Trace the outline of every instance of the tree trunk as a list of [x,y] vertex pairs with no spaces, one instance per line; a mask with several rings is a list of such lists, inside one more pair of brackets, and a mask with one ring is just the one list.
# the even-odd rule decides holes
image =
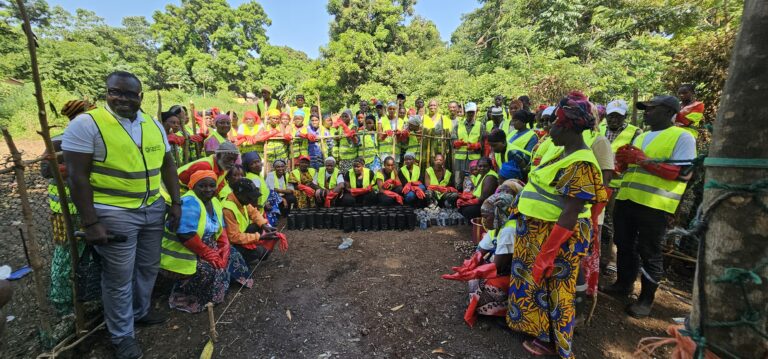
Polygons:
[[[725,358],[724,349],[742,358],[768,358],[768,341],[747,326],[713,327],[712,323],[739,321],[748,308],[747,297],[753,309],[762,313],[755,327],[765,333],[768,306],[767,269],[754,270],[760,263],[768,258],[768,215],[765,192],[753,196],[751,192],[738,193],[717,204],[717,197],[726,194],[726,190],[713,188],[705,190],[703,208],[712,207],[704,241],[704,254],[700,254],[694,290],[694,306],[690,324],[692,329],[699,329],[706,340],[708,349]],[[715,124],[713,140],[707,162],[706,180],[724,184],[745,185],[768,179],[768,168],[736,163],[732,159],[768,159],[768,72],[768,2],[761,0],[747,0],[744,7],[742,26],[734,47],[728,77]],[[762,278],[763,284],[746,283],[744,295],[739,284],[716,282],[731,267],[753,270]],[[717,164],[719,158],[729,160],[725,163]]]

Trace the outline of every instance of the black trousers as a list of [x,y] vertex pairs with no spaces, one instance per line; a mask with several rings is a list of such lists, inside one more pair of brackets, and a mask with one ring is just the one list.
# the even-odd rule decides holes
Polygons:
[[377,194],[373,192],[370,192],[366,194],[355,197],[356,196],[352,196],[351,192],[345,191],[343,195],[340,200],[340,205],[345,207],[362,206],[367,206],[376,205],[377,201]]
[[481,216],[481,206],[482,205],[478,204],[476,205],[472,205],[461,207],[459,209],[459,213],[461,214],[469,221],[473,219]]
[[641,264],[644,271],[643,275],[654,282],[660,281],[664,274],[662,248],[663,237],[666,231],[668,213],[627,200],[617,200],[615,205],[613,218],[614,222],[614,241],[617,247],[617,259],[618,281],[627,286],[634,283]]
[[290,214],[290,210],[297,205],[297,199],[294,194],[290,193],[288,194],[284,194],[283,193],[282,198],[284,198],[287,203],[287,206],[285,205],[281,202],[280,207],[281,214],[282,214],[286,217]]

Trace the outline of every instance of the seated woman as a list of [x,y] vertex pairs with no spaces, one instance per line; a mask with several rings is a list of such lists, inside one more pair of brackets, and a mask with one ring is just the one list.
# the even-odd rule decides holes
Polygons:
[[488,157],[483,157],[478,160],[477,167],[478,173],[477,178],[478,178],[476,187],[471,194],[465,193],[461,194],[457,204],[460,213],[468,220],[479,217],[481,204],[484,201],[495,192],[498,186],[498,174],[491,169],[492,163]]
[[297,200],[294,194],[294,187],[286,174],[286,161],[278,159],[273,162],[273,171],[267,174],[266,181],[268,187],[270,191],[270,199],[267,200],[273,207],[278,206],[281,215],[287,216],[290,212],[291,208],[297,204]]
[[427,198],[431,201],[433,201],[441,207],[448,207],[450,203],[455,203],[457,196],[457,190],[451,186],[451,172],[445,168],[445,159],[443,155],[438,153],[434,157],[434,166],[427,168],[424,180],[427,190]]
[[242,157],[243,163],[243,167],[245,172],[244,177],[252,181],[260,193],[260,196],[257,207],[268,213],[271,207],[268,202],[270,191],[263,176],[261,174],[263,167],[262,160],[256,151],[244,153]]
[[416,159],[416,154],[409,152],[404,155],[404,164],[400,169],[399,174],[399,179],[403,185],[402,193],[404,198],[404,203],[416,207],[424,207],[426,204],[426,194],[423,192],[427,189],[420,180],[421,174],[421,170],[419,166],[414,163]]
[[334,158],[329,156],[325,161],[324,166],[319,169],[313,180],[316,189],[315,194],[315,200],[318,205],[322,204],[326,207],[331,207],[338,195],[343,192],[344,186],[344,176],[339,174],[339,170],[336,166],[336,162]]
[[379,205],[385,206],[389,206],[397,204],[403,205],[402,190],[402,184],[398,177],[394,158],[389,156],[384,159],[383,166],[376,174],[376,189],[378,189],[378,199]]
[[297,200],[297,208],[308,208],[315,207],[315,191],[318,187],[313,182],[316,175],[316,170],[310,167],[310,158],[306,155],[298,156],[298,167],[292,171],[289,181],[295,189],[294,194]]
[[345,191],[340,199],[341,205],[346,207],[368,205],[376,205],[376,195],[373,191],[374,179],[374,174],[369,169],[364,167],[365,162],[363,158],[358,158],[354,160],[352,168],[345,175],[344,179]]
[[273,249],[276,240],[280,239],[277,234],[275,228],[269,225],[263,215],[256,207],[259,201],[260,193],[253,182],[247,179],[240,179],[239,181],[231,183],[232,191],[222,202],[224,219],[228,239],[232,245],[245,259],[248,264],[252,265],[261,260],[266,259]]
[[[469,285],[469,304],[464,316],[465,321],[471,328],[474,324],[477,314],[502,317],[506,316],[511,256],[514,245],[515,222],[508,219],[515,196],[508,193],[496,193],[483,202],[481,213],[483,226],[487,231],[479,244],[476,252],[462,266],[453,268],[455,273],[441,276],[443,279],[467,281]],[[519,185],[517,190],[523,189]]]
[[188,184],[193,189],[182,196],[181,216],[178,229],[175,234],[167,228],[162,243],[160,266],[164,270],[182,278],[174,283],[169,299],[170,308],[193,313],[204,311],[207,302],[222,303],[231,281],[235,281],[249,288],[253,285],[253,280],[248,278],[249,271],[247,265],[239,252],[230,247],[226,231],[220,202],[215,198],[217,175],[212,171],[201,170],[193,173]]
[[240,165],[236,164],[225,176],[225,185],[221,189],[217,195],[219,200],[222,201],[228,197],[232,193],[232,189],[231,184],[238,182],[240,179],[244,178],[244,168]]

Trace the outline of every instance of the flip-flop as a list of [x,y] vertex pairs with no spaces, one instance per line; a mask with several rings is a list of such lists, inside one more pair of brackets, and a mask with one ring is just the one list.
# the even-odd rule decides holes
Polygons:
[[542,343],[536,339],[531,340],[527,340],[523,342],[523,348],[530,354],[537,356],[557,356],[558,354],[546,345]]

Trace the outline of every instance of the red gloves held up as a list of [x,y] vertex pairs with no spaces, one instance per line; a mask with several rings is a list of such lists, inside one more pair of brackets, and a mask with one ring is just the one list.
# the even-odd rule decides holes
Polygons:
[[350,189],[350,193],[355,197],[369,193],[372,191],[372,186],[367,186],[369,187],[359,188],[352,188]]
[[535,260],[532,272],[533,279],[537,283],[541,283],[542,279],[550,277],[554,268],[554,261],[560,249],[561,245],[567,241],[572,236],[574,232],[556,224],[543,244]]
[[326,195],[324,203],[325,207],[328,208],[331,206],[331,202],[334,198],[335,199],[338,195],[339,194],[333,191],[329,191]]
[[383,190],[379,193],[385,194],[384,195],[391,198],[395,200],[398,204],[403,205],[403,199],[401,196],[394,192],[389,190]]

